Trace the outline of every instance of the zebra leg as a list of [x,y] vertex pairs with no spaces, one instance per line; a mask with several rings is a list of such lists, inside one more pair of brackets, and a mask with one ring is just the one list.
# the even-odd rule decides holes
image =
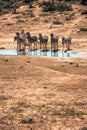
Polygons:
[[42,43],[42,50],[44,50],[44,43]]
[[52,51],[52,42],[51,44],[51,53]]
[[35,42],[32,44],[34,44],[33,47],[33,51],[35,48]]
[[34,42],[33,50],[34,49],[35,51],[36,47],[36,42]]
[[57,51],[58,49],[58,41],[57,43]]
[[45,44],[47,43],[44,43],[44,51],[46,48],[45,47],[47,46]]
[[64,43],[62,43],[62,51],[64,51]]
[[22,50],[21,49],[21,43],[18,43],[18,51]]
[[42,49],[41,49],[43,52],[44,48],[44,44],[42,42]]
[[32,43],[30,43],[30,50],[32,50]]
[[66,51],[68,49],[68,45],[66,41]]
[[19,44],[17,42],[17,52],[19,49]]
[[41,42],[40,44],[40,51],[41,49]]
[[30,50],[30,42],[28,40],[28,50]]
[[68,41],[67,44],[67,50],[71,49],[70,48],[69,45],[70,45]]
[[53,43],[51,41],[51,57],[52,55]]
[[40,41],[40,49],[42,52],[43,46],[43,45]]
[[68,46],[68,50],[70,50],[70,45],[71,43],[69,41]]
[[46,43],[46,51],[47,49],[47,41]]
[[25,44],[23,44],[23,50],[25,50]]
[[47,43],[44,43],[44,51],[46,49],[46,45],[45,44]]
[[54,44],[54,51],[56,51],[56,41]]
[[30,44],[28,44],[28,50],[30,50]]
[[69,43],[67,43],[67,50],[69,50]]
[[37,41],[35,42],[36,48],[37,51]]
[[26,41],[25,39],[23,44],[24,52],[26,49]]
[[57,51],[58,50],[57,43],[56,41],[55,46],[55,50]]

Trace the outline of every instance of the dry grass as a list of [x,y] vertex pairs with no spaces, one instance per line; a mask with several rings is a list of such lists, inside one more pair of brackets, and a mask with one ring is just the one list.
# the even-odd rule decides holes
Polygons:
[[[31,17],[26,14],[24,15],[21,13],[15,15],[11,14],[3,15],[0,18],[0,46],[9,49],[16,49],[16,45],[13,41],[13,37],[15,32],[20,30],[22,27],[26,31],[30,31],[32,35],[38,35],[39,32],[42,32],[44,34],[50,35],[50,33],[54,33],[59,35],[59,49],[62,50],[61,45],[61,35],[68,35],[72,36],[73,41],[71,47],[73,52],[78,52],[85,53],[85,57],[76,59],[72,58],[54,58],[26,56],[22,55],[16,56],[0,56],[0,130],[28,130],[26,129],[33,130],[86,130],[87,128],[87,69],[87,37],[86,32],[77,33],[76,30],[81,27],[86,27],[86,17],[80,14],[83,8],[78,5],[73,5],[73,11],[71,12],[58,13],[44,14],[39,7],[36,7],[34,12],[35,12],[34,17]],[[56,18],[64,24],[55,27],[51,26]],[[70,16],[70,14],[73,14],[74,19],[71,18],[69,21],[66,21],[66,16]],[[25,20],[21,22],[17,22],[20,20]],[[50,40],[49,43],[50,45]]]

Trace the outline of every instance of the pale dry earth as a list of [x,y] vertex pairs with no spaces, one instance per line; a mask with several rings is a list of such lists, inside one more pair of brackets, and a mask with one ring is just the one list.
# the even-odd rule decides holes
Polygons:
[[[54,18],[54,15],[52,14],[48,16],[39,16],[40,8],[36,7],[35,17],[29,18],[21,13],[17,14],[18,15],[10,14],[0,16],[0,48],[5,47],[4,48],[9,50],[16,49],[16,43],[14,43],[14,38],[15,32],[21,30],[19,29],[24,28],[26,32],[29,31],[34,35],[38,35],[39,31],[49,36],[52,32],[59,35],[59,49],[62,50],[61,43],[61,35],[68,35],[72,36],[72,41],[70,53],[73,52],[82,54],[82,58],[60,58],[52,57],[52,58],[37,56],[39,57],[33,56],[27,56],[23,55],[15,56],[4,56],[0,55],[0,130],[87,130],[87,32],[83,32],[77,33],[76,31],[79,27],[83,26],[87,27],[87,22],[86,24],[87,16],[80,15],[79,8],[83,9],[83,7],[73,5],[75,15],[73,19],[69,21],[64,21],[64,18],[67,14],[55,14],[55,16],[59,18],[65,24],[55,26],[51,24]],[[22,12],[24,8],[26,14],[27,7],[22,7]],[[48,45],[50,48],[50,39]],[[17,11],[21,12],[21,8]]]

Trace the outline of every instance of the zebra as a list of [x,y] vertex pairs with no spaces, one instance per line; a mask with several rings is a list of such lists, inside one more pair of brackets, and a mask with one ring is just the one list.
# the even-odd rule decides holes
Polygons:
[[32,45],[34,44],[33,50],[34,49],[35,51],[37,48],[37,41],[38,43],[37,39],[38,41],[37,36],[31,36],[30,32],[27,32],[26,34],[26,38],[28,42],[29,48],[30,49],[32,49]]
[[50,34],[51,46],[51,52],[53,50],[54,51],[58,51],[58,43],[59,37],[55,35],[52,33]]
[[62,39],[62,46],[64,51],[64,43],[66,46],[66,50],[70,50],[71,40],[73,39],[69,36],[65,37],[64,36],[60,39]]
[[42,33],[39,33],[39,37],[40,47],[41,51],[43,48],[43,50],[47,50],[48,37],[47,35],[42,35]]
[[[24,38],[23,40],[20,36],[20,33],[18,32],[16,32],[16,34],[14,38],[14,42],[17,41],[17,51],[25,50],[25,44],[26,42]],[[22,49],[22,47],[23,47],[23,48]]]

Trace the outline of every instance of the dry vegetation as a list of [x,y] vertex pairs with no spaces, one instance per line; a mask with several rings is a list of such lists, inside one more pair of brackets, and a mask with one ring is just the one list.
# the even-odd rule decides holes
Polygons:
[[[87,31],[81,31],[77,34],[77,30],[81,28],[87,28],[87,23],[86,25],[87,18],[86,14],[83,15],[81,11],[86,10],[86,6],[81,6],[77,4],[72,4],[73,10],[71,11],[66,11],[62,13],[56,12],[57,13],[42,12],[38,5],[33,8],[29,8],[28,6],[23,6],[18,9],[18,14],[11,14],[13,13],[5,14],[0,16],[0,47],[4,47],[6,49],[16,49],[16,45],[13,41],[14,34],[22,28],[26,31],[30,31],[32,35],[38,35],[39,32],[41,32],[48,35],[52,32],[59,35],[60,39],[59,40],[59,45],[61,50],[61,35],[68,35],[72,36],[72,43],[71,47],[73,52],[80,52],[85,56],[82,58],[49,58],[45,57],[21,56],[0,56],[0,130],[59,130],[87,130]],[[63,24],[53,24],[56,20]],[[50,40],[49,43],[50,45]]]

